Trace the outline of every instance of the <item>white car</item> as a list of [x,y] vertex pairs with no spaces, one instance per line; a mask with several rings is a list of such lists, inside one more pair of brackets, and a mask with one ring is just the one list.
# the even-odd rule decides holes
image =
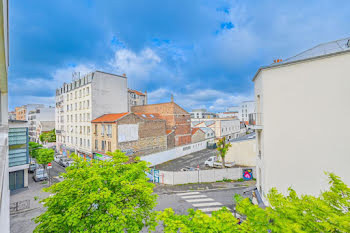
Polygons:
[[[212,156],[210,157],[206,160],[204,164],[207,166],[211,167],[220,168],[222,167],[222,163],[218,160],[217,156]],[[225,167],[231,167],[235,166],[235,162],[225,162]]]
[[64,156],[59,154],[57,155],[55,155],[54,160],[55,162],[59,163],[60,159]]

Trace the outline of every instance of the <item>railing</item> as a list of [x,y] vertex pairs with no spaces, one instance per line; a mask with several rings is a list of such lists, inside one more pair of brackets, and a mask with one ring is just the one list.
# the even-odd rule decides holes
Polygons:
[[250,113],[249,116],[249,125],[257,125],[261,126],[262,124],[262,113]]

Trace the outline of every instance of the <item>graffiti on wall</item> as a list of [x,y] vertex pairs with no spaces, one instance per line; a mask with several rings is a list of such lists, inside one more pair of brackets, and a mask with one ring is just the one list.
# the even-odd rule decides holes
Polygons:
[[252,169],[243,169],[243,179],[249,181],[247,180],[252,180],[253,178],[253,173]]

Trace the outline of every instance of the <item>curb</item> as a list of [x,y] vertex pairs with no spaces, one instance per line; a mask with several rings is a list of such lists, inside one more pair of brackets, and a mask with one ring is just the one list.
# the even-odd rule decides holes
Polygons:
[[222,188],[206,189],[191,190],[187,190],[175,191],[177,190],[166,192],[158,192],[160,193],[154,192],[157,194],[173,194],[187,192],[193,192],[214,191],[222,190],[239,189],[244,189],[249,188],[254,186],[252,185],[250,186],[242,186],[238,187]]

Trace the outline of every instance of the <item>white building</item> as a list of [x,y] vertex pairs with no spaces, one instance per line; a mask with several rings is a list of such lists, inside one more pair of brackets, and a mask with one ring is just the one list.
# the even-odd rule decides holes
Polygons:
[[30,141],[36,142],[39,143],[39,138],[40,134],[37,133],[38,126],[40,121],[55,121],[55,108],[53,107],[43,107],[39,108],[35,108],[37,109],[31,111],[28,113],[29,131],[29,135]]
[[215,133],[215,137],[218,139],[219,138],[225,137],[229,140],[230,139],[237,138],[241,136],[242,137],[240,120],[236,118],[216,118],[214,119],[200,119],[199,121],[195,119],[194,118],[191,122],[192,127],[208,127],[212,129]]
[[82,77],[78,77],[70,83],[66,83],[60,88],[56,90],[56,134],[57,148],[61,153],[66,154],[74,152],[82,156],[87,156],[91,157],[92,153],[92,137],[91,120],[96,118],[104,114],[113,113],[128,112],[128,98],[127,77],[107,73],[99,71],[94,71]]
[[217,113],[218,118],[238,118],[239,114],[239,112],[237,111],[232,111],[228,112],[223,112]]
[[349,104],[350,98],[350,80],[349,76],[350,58],[350,38],[331,42],[319,45],[285,61],[260,68],[254,77],[255,91],[255,97],[257,105],[257,112],[252,115],[256,123],[254,127],[257,131],[257,187],[265,202],[267,192],[273,187],[285,194],[290,186],[299,194],[319,195],[320,191],[328,188],[328,179],[324,172],[333,172],[343,180],[346,184],[350,185],[350,147],[349,138],[350,126],[349,122],[350,110]]
[[8,37],[9,39],[8,5],[8,1],[2,0],[0,3],[1,12],[0,10],[0,80],[0,224],[2,233],[10,233],[10,223],[9,204],[10,200],[9,181],[9,172],[8,165],[9,167],[8,152],[8,76],[9,54],[9,44]]
[[239,106],[239,111],[238,115],[240,120],[245,122],[248,126],[249,122],[249,114],[257,112],[256,111],[256,106],[255,101],[243,101]]
[[147,103],[147,92],[143,93],[139,91],[130,89],[128,89],[128,106],[129,112],[131,111],[131,107],[133,106],[146,105]]
[[209,119],[216,118],[216,113],[209,112],[208,113],[206,109],[194,109],[190,112],[191,118],[198,119]]

